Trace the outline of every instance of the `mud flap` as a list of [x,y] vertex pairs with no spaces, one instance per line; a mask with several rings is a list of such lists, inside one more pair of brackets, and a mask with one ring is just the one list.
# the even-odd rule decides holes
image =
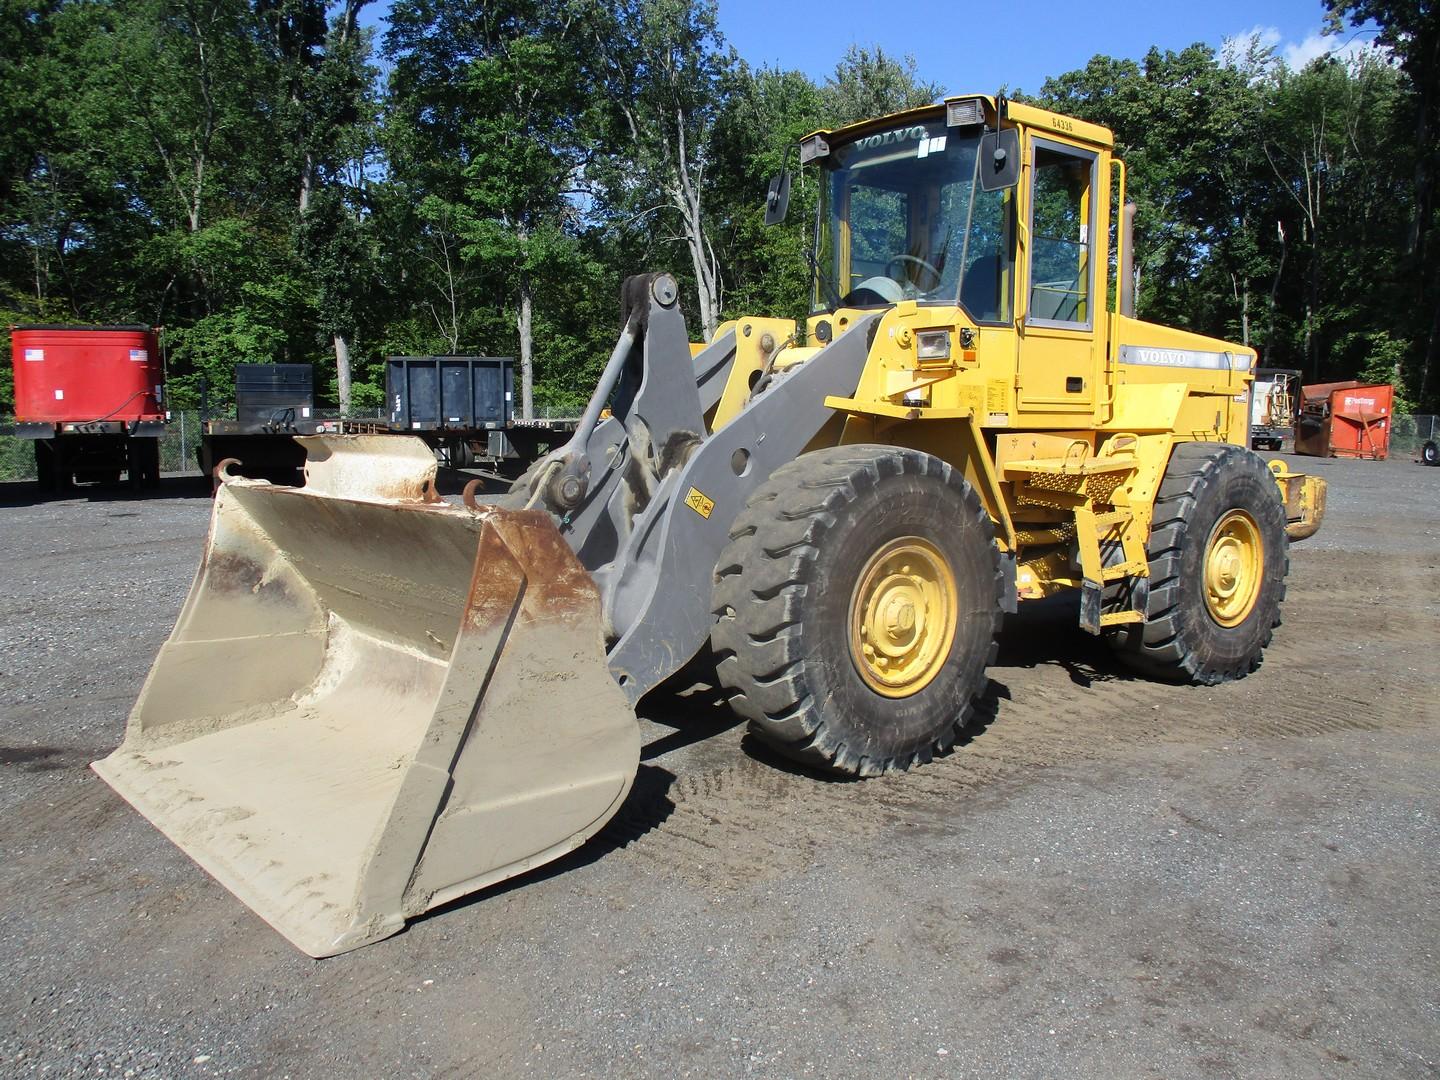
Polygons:
[[321,436],[307,440],[307,487],[299,489],[231,479],[217,493],[206,554],[178,621],[147,679],[119,749],[93,768],[189,855],[305,953],[330,956],[384,937],[428,909],[558,858],[594,835],[622,804],[638,767],[639,733],[634,714],[606,666],[598,590],[544,512],[452,507],[433,495],[434,458],[418,439]]

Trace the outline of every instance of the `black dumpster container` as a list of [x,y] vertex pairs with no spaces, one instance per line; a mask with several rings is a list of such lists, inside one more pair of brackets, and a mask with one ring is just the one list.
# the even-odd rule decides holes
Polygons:
[[504,428],[512,417],[513,359],[505,357],[452,357],[391,357],[387,364],[388,424],[393,431],[421,431],[440,430],[471,431]]
[[313,370],[310,364],[237,364],[235,371],[237,423],[243,426],[284,424],[313,418]]

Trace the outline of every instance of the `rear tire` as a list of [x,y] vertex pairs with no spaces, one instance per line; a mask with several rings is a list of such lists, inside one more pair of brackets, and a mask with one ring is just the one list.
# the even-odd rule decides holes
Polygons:
[[714,596],[718,622],[711,636],[720,680],[754,735],[797,763],[837,773],[865,776],[907,769],[950,749],[967,723],[974,699],[983,691],[1001,620],[1001,562],[990,518],[962,474],[937,458],[905,448],[857,445],[822,449],[781,468],[749,499],[716,566]]
[[1429,440],[1423,445],[1421,453],[1421,459],[1424,464],[1431,466],[1435,466],[1440,465],[1440,444],[1433,440]]
[[1257,669],[1279,621],[1289,563],[1284,509],[1276,484],[1264,461],[1252,452],[1227,444],[1186,442],[1174,449],[1156,500],[1149,544],[1150,588],[1145,622],[1120,626],[1110,635],[1120,657],[1143,674],[1168,681],[1213,684],[1240,678]]

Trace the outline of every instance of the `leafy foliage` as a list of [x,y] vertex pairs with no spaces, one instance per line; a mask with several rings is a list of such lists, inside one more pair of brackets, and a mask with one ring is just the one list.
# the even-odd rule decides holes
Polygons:
[[[526,366],[526,404],[571,408],[585,397],[613,342],[619,284],[629,272],[674,272],[695,332],[747,312],[798,317],[808,310],[816,191],[814,169],[796,171],[788,221],[764,227],[764,189],[806,133],[935,101],[943,94],[910,59],[855,45],[820,83],[797,71],[747,65],[721,38],[714,0],[395,0],[382,38],[358,26],[359,0],[0,0],[0,303],[9,321],[161,323],[176,405],[225,402],[237,361],[313,361],[319,387],[356,409],[379,402],[386,355],[460,353],[520,356]],[[1324,0],[1332,29],[1377,25],[1380,49],[1291,71],[1255,39],[1147,53],[1140,61],[1102,56],[1047,81],[1034,100],[1114,129],[1137,206],[1138,303],[1145,317],[1255,344],[1271,365],[1302,367],[1310,378],[1395,377],[1414,404],[1435,407],[1440,304],[1435,177],[1440,169],[1440,34],[1433,5],[1415,0]]]

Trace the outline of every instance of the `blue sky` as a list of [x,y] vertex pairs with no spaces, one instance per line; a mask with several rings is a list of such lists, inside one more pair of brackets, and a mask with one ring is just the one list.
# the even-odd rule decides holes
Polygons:
[[[879,47],[897,56],[914,55],[920,76],[940,84],[949,92],[992,92],[1003,85],[1015,90],[1037,91],[1046,77],[1077,68],[1097,53],[1139,59],[1152,45],[1177,50],[1200,40],[1218,48],[1225,38],[1259,31],[1294,68],[1346,43],[1349,36],[1321,38],[1323,8],[1320,0],[1152,0],[1149,4],[1118,0],[1013,0],[983,4],[944,0],[719,0],[720,26],[727,40],[750,65],[776,64],[800,70],[822,82],[852,43]],[[390,0],[376,0],[361,13],[364,25],[383,26]]]
[[728,40],[750,64],[775,63],[802,70],[818,81],[829,75],[850,44],[878,45],[889,53],[914,55],[920,76],[943,85],[948,92],[993,91],[1005,83],[1013,90],[1037,91],[1046,77],[1081,67],[1096,53],[1139,59],[1152,45],[1177,50],[1200,40],[1218,48],[1224,38],[1260,29],[1282,54],[1302,63],[1345,39],[1319,39],[1323,13],[1321,0],[1192,0],[1188,2],[1096,0],[1086,3],[1028,0],[981,4],[952,0],[902,0],[892,3],[858,0],[719,0],[720,24]]

